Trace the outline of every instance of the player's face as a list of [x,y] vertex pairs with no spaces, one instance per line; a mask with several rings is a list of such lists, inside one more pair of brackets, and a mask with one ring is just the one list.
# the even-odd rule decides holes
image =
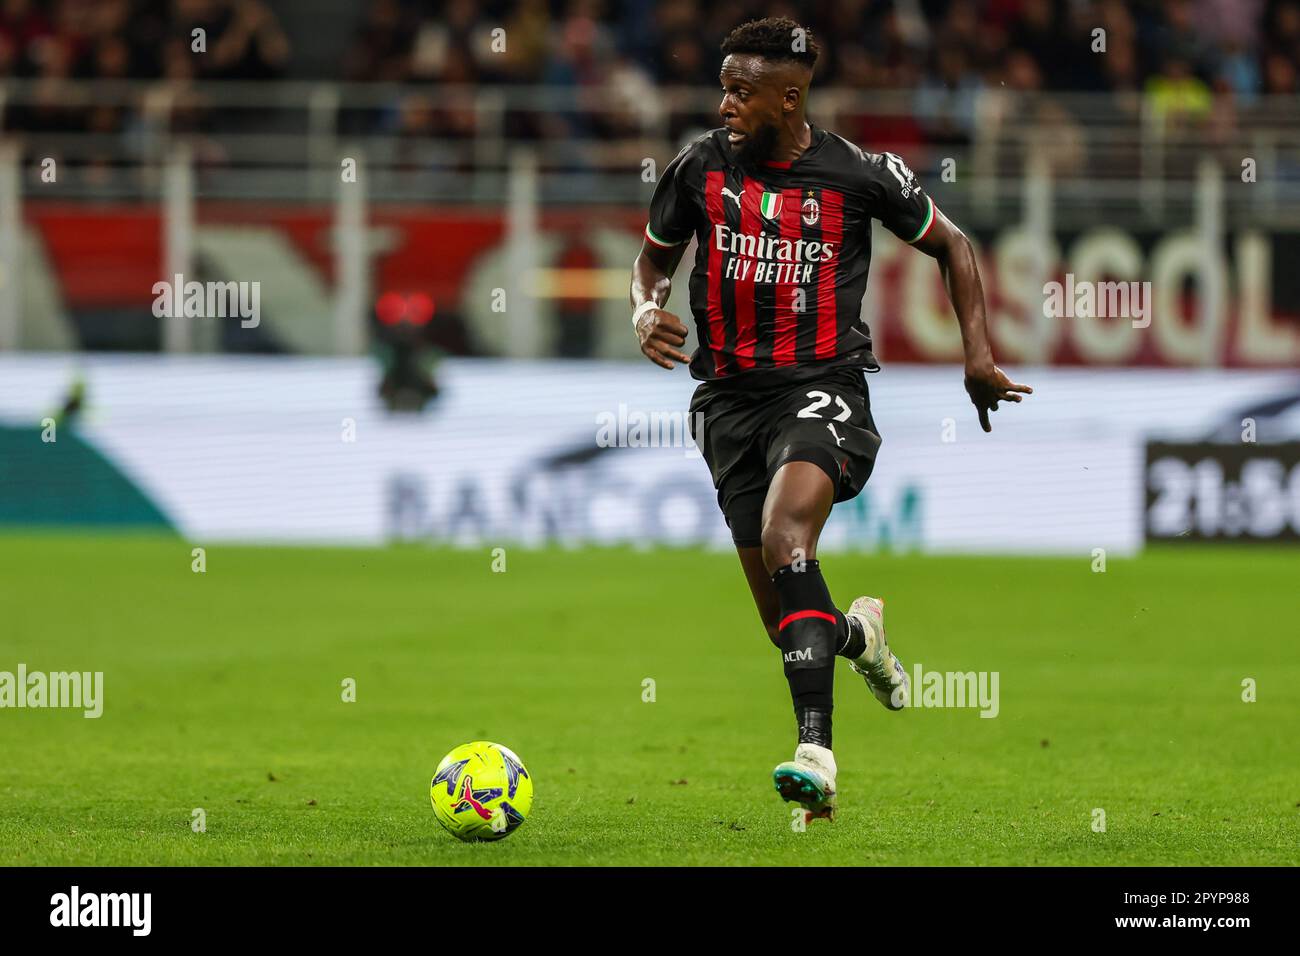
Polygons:
[[768,159],[777,144],[783,113],[784,92],[780,84],[773,82],[769,73],[763,69],[763,59],[751,56],[728,55],[724,60],[720,75],[723,97],[718,111],[729,131],[728,139],[732,149],[740,162],[755,163]]

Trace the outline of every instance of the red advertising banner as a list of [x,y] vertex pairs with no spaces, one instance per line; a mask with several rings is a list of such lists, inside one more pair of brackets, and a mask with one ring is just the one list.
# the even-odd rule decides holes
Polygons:
[[[1202,239],[1189,229],[1139,235],[1110,228],[1056,235],[1049,250],[1017,225],[976,237],[991,329],[998,359],[1007,363],[1118,366],[1294,367],[1300,365],[1300,279],[1279,267],[1300,252],[1300,235],[1247,231],[1229,234],[1217,255],[1207,256]],[[476,269],[504,271],[505,215],[499,210],[407,208],[376,205],[367,212],[375,300],[389,292],[430,295],[440,314],[452,313],[468,326],[488,321],[489,303],[466,294]],[[163,273],[162,224],[158,207],[139,205],[72,205],[32,202],[25,209],[28,224],[40,235],[66,309],[148,307]],[[961,360],[959,335],[935,262],[877,230],[864,315],[883,361],[950,362]],[[607,206],[542,211],[537,264],[551,270],[627,271],[640,245],[644,211]],[[196,229],[224,227],[275,232],[287,251],[281,268],[310,270],[317,281],[333,286],[332,209],[325,207],[199,203]],[[568,312],[594,309],[598,297],[613,298],[619,284],[594,282],[570,288],[561,303]],[[676,278],[684,285],[690,261],[684,261]],[[1052,264],[1044,284],[1040,256]]]

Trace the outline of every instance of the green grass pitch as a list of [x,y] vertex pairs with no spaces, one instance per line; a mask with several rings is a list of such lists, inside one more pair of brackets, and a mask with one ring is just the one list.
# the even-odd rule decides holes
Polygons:
[[[885,596],[890,641],[909,669],[1000,672],[1000,715],[982,720],[975,709],[884,711],[843,661],[837,664],[835,734],[841,805],[839,820],[795,833],[769,773],[793,752],[793,718],[779,659],[760,628],[734,555],[685,551],[509,549],[506,573],[493,573],[490,550],[207,548],[205,574],[191,572],[190,544],[172,538],[29,534],[0,536],[0,669],[104,671],[104,716],[94,721],[73,710],[0,710],[0,864],[655,864],[1290,864],[1300,863],[1300,655],[1297,651],[1296,552],[1253,550],[1157,551],[1092,573],[1090,555],[1068,560],[870,555],[826,557],[827,580],[841,607],[862,592]],[[524,759],[537,784],[529,822],[502,843],[461,845],[436,826],[427,785],[439,758],[454,745],[477,738],[503,741]],[[1256,680],[1257,702],[1242,702],[1243,679]],[[192,832],[193,809],[205,810],[206,833]],[[356,680],[356,702],[342,701],[343,679]],[[1094,808],[1105,810],[1106,832],[1093,832]],[[655,680],[655,701],[643,702],[644,679]]]

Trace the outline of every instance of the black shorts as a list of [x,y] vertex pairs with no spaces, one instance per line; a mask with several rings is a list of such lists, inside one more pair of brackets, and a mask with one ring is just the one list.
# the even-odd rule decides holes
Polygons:
[[710,469],[721,509],[737,546],[750,547],[761,545],[761,513],[769,484],[778,469],[789,461],[809,461],[824,469],[836,487],[834,502],[852,499],[862,490],[872,471],[881,439],[871,414],[867,384],[861,368],[841,366],[807,382],[755,390],[739,388],[733,383],[704,382],[696,389],[690,407],[691,432]]

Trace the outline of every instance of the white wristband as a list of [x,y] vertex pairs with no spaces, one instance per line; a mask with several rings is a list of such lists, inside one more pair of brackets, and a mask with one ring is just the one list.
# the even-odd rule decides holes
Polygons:
[[638,326],[639,318],[646,312],[652,310],[661,308],[652,298],[642,303],[634,312],[632,316],[632,323],[635,330]]

